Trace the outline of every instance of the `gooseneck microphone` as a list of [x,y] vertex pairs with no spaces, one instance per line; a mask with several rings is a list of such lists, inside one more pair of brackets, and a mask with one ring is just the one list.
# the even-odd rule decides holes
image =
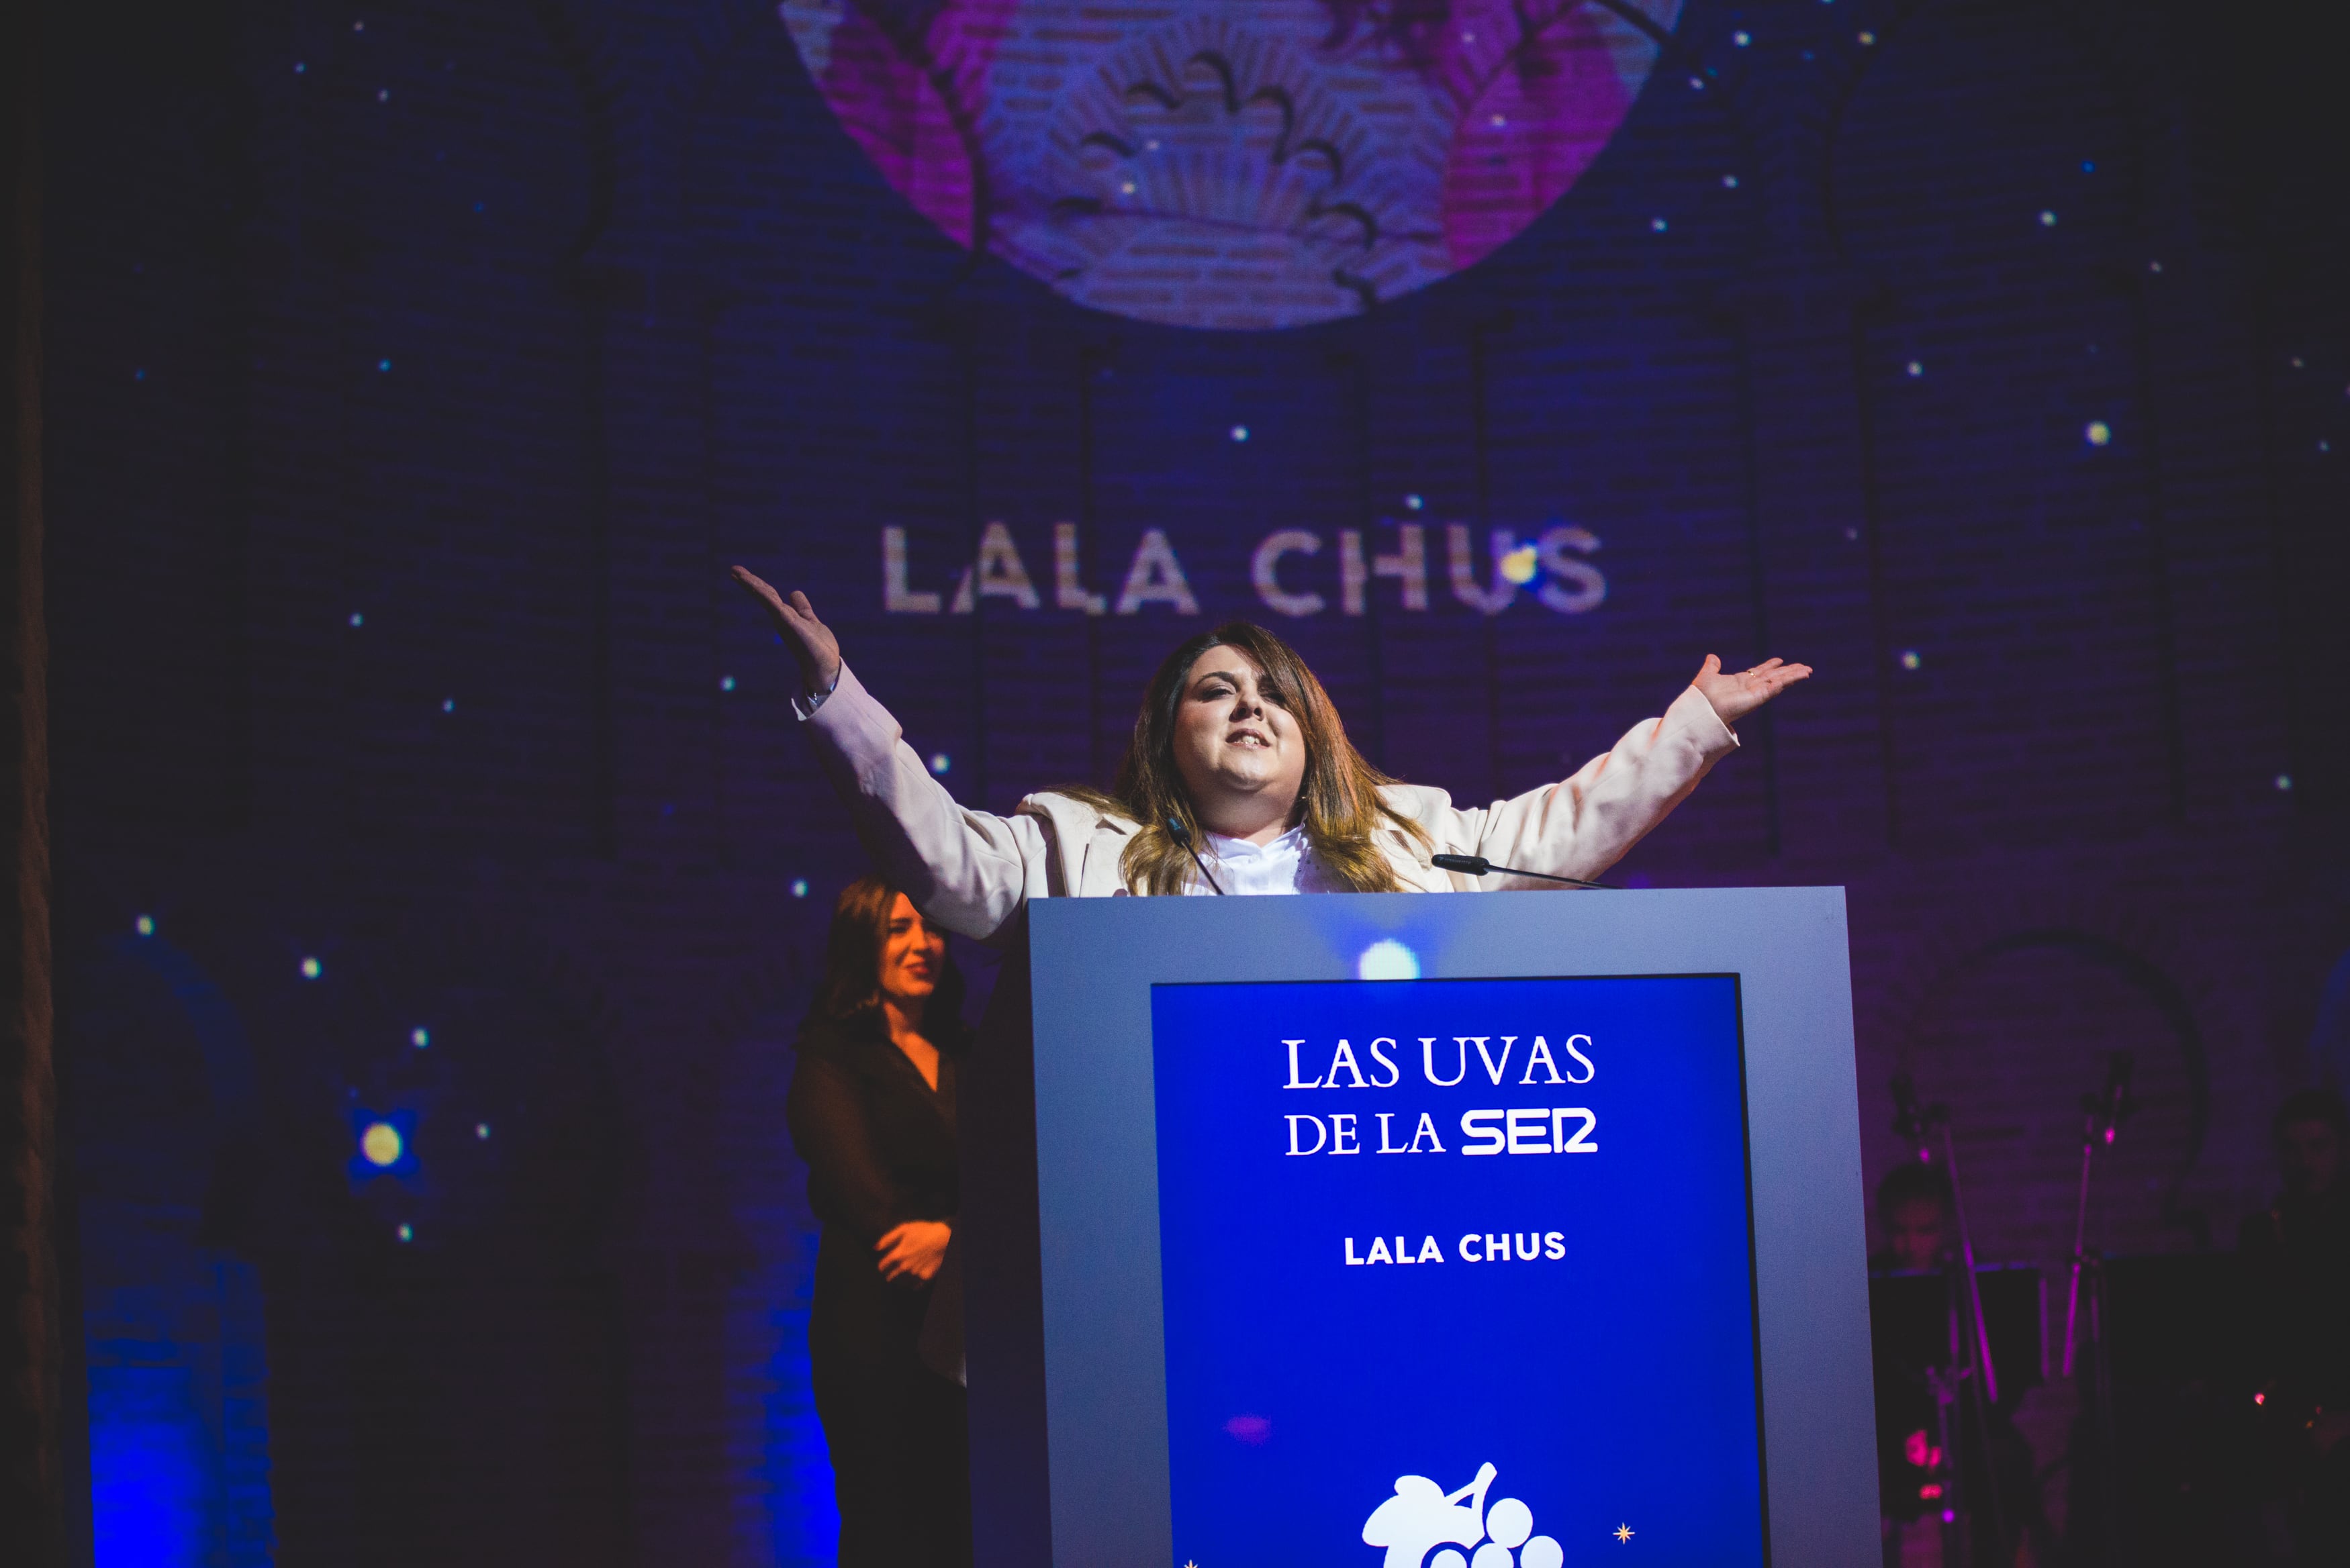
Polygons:
[[1164,821],[1171,838],[1189,852],[1208,885],[1217,895],[1222,896],[1224,892],[1209,872],[1196,847],[1190,828],[1177,816],[1170,815]]
[[1612,885],[1493,865],[1485,857],[1447,853],[1432,855],[1431,863],[1437,867],[1481,877],[1492,872],[1536,878],[1584,888],[1617,890]]

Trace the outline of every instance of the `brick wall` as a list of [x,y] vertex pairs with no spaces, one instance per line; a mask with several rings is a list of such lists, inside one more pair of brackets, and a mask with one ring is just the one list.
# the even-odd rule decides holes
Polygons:
[[[2350,369],[2344,195],[2323,77],[2201,11],[2095,5],[1694,5],[1625,128],[1569,197],[1480,266],[1362,319],[1268,335],[1200,335],[1080,311],[996,261],[972,262],[889,189],[818,99],[771,7],[492,6],[53,8],[51,543],[60,955],[70,1111],[91,1168],[90,1279],[136,1272],[139,1214],[174,1237],[165,1347],[228,1310],[189,1257],[257,1269],[281,1560],[506,1562],[529,1540],[585,1562],[775,1562],[820,1549],[825,1521],[802,1376],[812,1226],[779,1117],[789,1043],[833,895],[861,861],[783,705],[790,666],[718,573],[735,558],[811,592],[864,677],[972,805],[1107,771],[1157,657],[1211,617],[1254,615],[1295,638],[1385,766],[1475,800],[1555,777],[1663,705],[1707,651],[1819,666],[1624,873],[1648,885],[1840,882],[1851,888],[1865,1131],[1874,1169],[1899,1158],[1885,1083],[1901,1066],[1953,1109],[1985,1251],[2055,1267],[2067,1246],[2075,1101],[2112,1048],[2138,1052],[2144,1097],[2099,1200],[2100,1234],[2125,1250],[2221,1245],[2270,1184],[2264,1119],[2297,1081],[2320,977],[2349,940],[2338,702]],[[1489,618],[1451,591],[1451,524],[1516,534],[1587,530],[1605,602],[1564,615],[1527,595]],[[1075,524],[1087,589],[1112,600],[1147,530],[1165,533],[1201,611],[1057,608],[1055,525]],[[415,1180],[348,1179],[354,1107],[419,1112]],[[1342,532],[1392,555],[1423,529],[1428,607],[1380,574],[1346,613]],[[1042,601],[951,596],[991,523],[1004,523]],[[1278,528],[1317,535],[1280,580],[1326,607],[1289,619],[1258,598],[1250,556]],[[226,1096],[182,1018],[203,995],[235,1018],[251,1089]],[[126,1012],[120,951],[144,915],[187,968]],[[882,529],[895,527],[935,615],[885,611]]]

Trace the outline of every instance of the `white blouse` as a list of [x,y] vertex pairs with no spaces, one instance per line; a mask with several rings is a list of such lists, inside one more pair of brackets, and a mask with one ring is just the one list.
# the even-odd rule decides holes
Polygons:
[[[1313,855],[1302,823],[1262,846],[1209,832],[1204,833],[1208,869],[1226,895],[1288,894],[1346,890],[1333,880]],[[1186,894],[1214,896],[1214,889],[1195,877],[1185,888]]]

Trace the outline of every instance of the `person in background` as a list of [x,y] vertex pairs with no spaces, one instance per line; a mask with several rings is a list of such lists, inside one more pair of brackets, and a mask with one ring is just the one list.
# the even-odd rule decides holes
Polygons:
[[[926,1363],[923,1350],[941,1338],[936,1316],[953,1303],[942,1279],[959,1206],[954,1058],[965,1044],[961,976],[947,956],[946,938],[894,886],[869,876],[843,890],[832,918],[823,986],[802,1028],[786,1105],[790,1135],[809,1168],[810,1202],[822,1224],[810,1329],[814,1394],[835,1470],[842,1568],[964,1568],[972,1557],[964,1388]],[[943,1336],[959,1346],[959,1324]]]
[[1898,1166],[1880,1181],[1877,1198],[1880,1231],[1884,1246],[1873,1261],[1873,1267],[1884,1271],[1925,1272],[1942,1269],[1950,1245],[1950,1201],[1949,1184],[1939,1167],[1912,1161]]
[[[1939,1520],[1950,1478],[1935,1386],[1943,1355],[1931,1366],[1907,1364],[1879,1333],[1875,1368],[1883,1560],[1890,1566],[1925,1554],[1939,1563]],[[1979,1524],[1972,1535],[1974,1564],[2017,1564],[2024,1568],[2043,1560],[2054,1541],[2036,1482],[2033,1451],[2012,1420],[2015,1396],[2006,1395],[1988,1413],[1987,1440],[1975,1438],[1970,1404],[1961,1398],[1952,1410],[1950,1431],[1966,1446],[1971,1474],[1981,1477],[1987,1462],[1998,1491],[2001,1530],[1997,1534]],[[1951,1190],[1941,1167],[1912,1160],[1895,1167],[1877,1185],[1876,1210],[1882,1245],[1870,1260],[1873,1273],[1948,1273],[1960,1269]]]
[[2350,1562],[2350,1198],[2345,1198],[2342,1170],[2345,1144],[2350,1142],[2350,1110],[2333,1088],[2308,1088],[2288,1096],[2272,1125],[2284,1189],[2271,1207],[2248,1218],[2240,1232],[2239,1253],[2248,1291],[2248,1368],[2267,1439],[2262,1446],[2260,1498],[2272,1524],[2271,1534],[2289,1540],[2294,1563],[2336,1565]]

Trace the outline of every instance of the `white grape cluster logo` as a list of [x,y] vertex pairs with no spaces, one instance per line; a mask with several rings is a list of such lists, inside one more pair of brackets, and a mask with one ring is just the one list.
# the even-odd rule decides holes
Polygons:
[[1531,1507],[1515,1497],[1503,1497],[1486,1509],[1483,1499],[1498,1473],[1493,1464],[1484,1463],[1470,1484],[1449,1494],[1427,1476],[1407,1475],[1394,1481],[1394,1495],[1378,1505],[1364,1526],[1362,1539],[1367,1544],[1387,1549],[1382,1568],[1560,1568],[1565,1555],[1559,1542],[1549,1534],[1535,1535]]

